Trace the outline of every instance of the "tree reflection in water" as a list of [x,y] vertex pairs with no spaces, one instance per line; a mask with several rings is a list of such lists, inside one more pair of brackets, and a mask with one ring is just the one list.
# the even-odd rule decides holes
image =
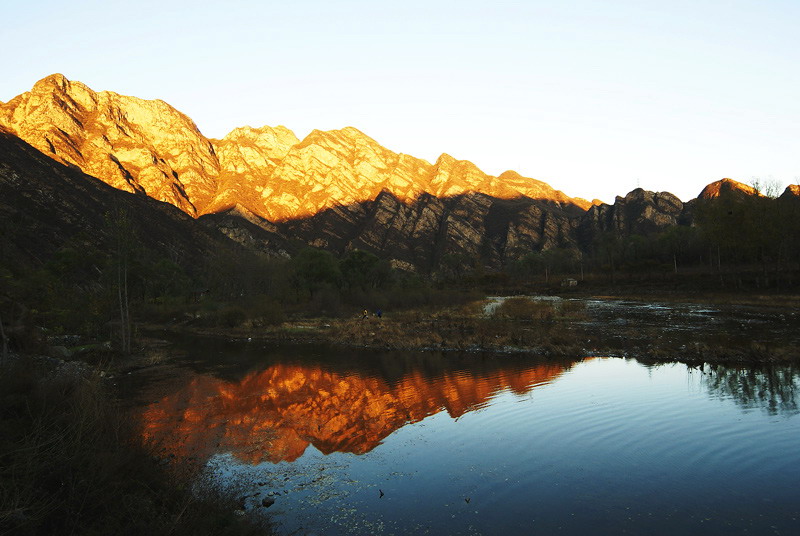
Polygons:
[[723,365],[706,365],[700,368],[702,375],[702,382],[711,394],[731,399],[744,408],[762,408],[772,415],[783,414],[795,414],[799,412],[798,395],[800,391],[800,366],[794,364],[764,365],[749,367],[738,367]]

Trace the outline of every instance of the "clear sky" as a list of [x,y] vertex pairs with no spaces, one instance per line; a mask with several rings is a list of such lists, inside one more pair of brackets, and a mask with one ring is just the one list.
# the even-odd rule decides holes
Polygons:
[[570,195],[609,201],[637,187],[674,193],[685,201],[696,196],[705,184],[727,176],[748,183],[755,178],[784,185],[800,182],[800,0],[706,0],[526,1],[244,1],[213,2],[153,0],[1,0],[3,45],[0,49],[0,101],[26,91],[40,78],[58,71],[95,89],[164,100],[191,117],[207,137],[221,137],[236,126],[286,125],[301,138],[312,130],[355,126],[391,150],[434,161],[442,151],[473,162],[490,175],[510,169],[544,181]]

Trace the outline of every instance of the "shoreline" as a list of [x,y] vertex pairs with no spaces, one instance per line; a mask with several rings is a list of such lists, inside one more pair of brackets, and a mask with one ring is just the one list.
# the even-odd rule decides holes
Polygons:
[[[581,310],[551,311],[544,308],[491,316],[481,313],[490,297],[466,306],[433,310],[410,310],[365,318],[329,318],[321,317],[290,320],[276,326],[258,327],[245,325],[234,328],[200,327],[187,322],[176,324],[141,324],[142,331],[151,333],[164,332],[186,336],[211,337],[279,343],[319,343],[342,347],[355,347],[379,350],[438,351],[464,354],[525,355],[540,358],[555,357],[610,357],[633,358],[649,362],[680,362],[692,365],[710,363],[752,365],[795,362],[800,361],[800,353],[792,344],[753,342],[748,345],[699,340],[694,341],[682,339],[664,340],[658,330],[644,330],[636,325],[587,327]],[[704,300],[686,300],[684,295],[671,302],[662,298],[656,302],[640,297],[598,295],[578,296],[567,294],[564,300],[620,300],[648,305],[671,304],[690,304],[700,306],[755,308],[773,313],[776,309],[794,315],[800,298],[792,296],[763,303],[764,297],[714,303]]]
[[[733,310],[746,310],[753,314],[790,317],[800,327],[800,296],[768,296],[764,295],[700,297],[681,294],[638,295],[566,292],[556,295],[487,297],[461,306],[412,309],[388,312],[381,318],[372,315],[363,320],[360,313],[348,318],[295,317],[276,325],[264,325],[256,319],[248,320],[236,327],[202,325],[202,318],[190,318],[169,322],[141,322],[136,325],[138,346],[130,355],[124,355],[112,349],[109,342],[96,342],[68,348],[51,343],[47,350],[33,353],[66,363],[81,362],[111,378],[173,361],[172,337],[202,337],[279,344],[325,344],[333,347],[370,349],[383,351],[443,352],[468,356],[528,356],[539,359],[606,357],[632,358],[649,363],[683,363],[693,366],[709,363],[749,366],[800,362],[800,347],[785,338],[751,340],[731,338],[724,340],[708,336],[700,330],[676,336],[663,327],[641,326],[634,322],[619,324],[607,321],[590,321],[581,305],[589,302],[614,303],[623,308],[633,304],[657,309],[687,306],[716,309],[720,317]],[[503,301],[532,301],[504,311],[492,313],[499,298]]]

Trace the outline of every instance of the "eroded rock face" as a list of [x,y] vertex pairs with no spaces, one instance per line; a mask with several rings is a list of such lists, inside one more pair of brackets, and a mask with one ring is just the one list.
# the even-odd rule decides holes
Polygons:
[[77,168],[121,190],[143,193],[158,200],[167,202],[194,216],[207,207],[215,192],[219,163],[212,146],[189,118],[162,101],[138,99],[106,91],[95,92],[79,82],[72,82],[57,73],[38,81],[31,91],[23,94],[0,106],[0,122],[21,138],[52,158]]
[[478,267],[499,268],[525,254],[550,247],[574,247],[573,232],[580,220],[557,206],[549,206],[527,198],[504,200],[478,193],[471,193],[441,198],[425,193],[411,203],[405,203],[385,190],[373,201],[328,209],[310,218],[288,221],[276,226],[282,235],[300,238],[303,242],[341,254],[353,249],[372,251],[387,259],[395,266],[427,273],[436,271],[445,266],[456,273]]
[[238,206],[246,208],[247,210],[264,218],[268,217],[270,204],[263,196],[264,190],[269,188],[266,178],[270,177],[292,147],[300,142],[292,131],[283,126],[275,127],[264,126],[260,128],[242,127],[235,129],[220,140],[211,140],[220,162],[219,175],[217,179],[217,191],[213,202],[205,208],[204,213],[217,213]]
[[758,191],[753,187],[729,178],[725,178],[711,183],[704,187],[698,196],[698,199],[711,199],[719,197],[722,195],[729,195],[750,196],[759,195]]
[[[93,90],[56,74],[37,82],[32,90],[0,105],[0,124],[50,157],[101,179],[114,187],[170,203],[250,249],[283,256],[292,254],[300,242],[341,254],[358,247],[390,259],[394,266],[429,273],[447,264],[454,269],[467,265],[500,268],[530,252],[558,248],[585,249],[603,233],[646,235],[691,219],[691,203],[684,204],[672,194],[635,190],[610,205],[570,197],[544,183],[509,171],[495,177],[484,173],[472,163],[443,154],[433,163],[389,150],[355,128],[312,132],[301,141],[287,127],[238,127],[220,140],[207,140],[189,118],[165,103]],[[728,178],[708,185],[699,196],[708,199],[728,191],[754,196],[754,189]],[[789,188],[783,197],[797,197],[797,191]]]
[[[508,172],[500,177],[488,176],[470,162],[443,155],[432,165],[424,160],[390,151],[355,128],[348,127],[344,129],[324,132],[315,130],[302,141],[291,146],[271,170],[263,169],[257,190],[261,197],[264,208],[263,216],[274,221],[309,217],[331,208],[375,200],[382,192],[388,192],[403,203],[411,203],[425,194],[443,198],[478,192],[501,198],[529,197],[550,200],[560,204],[584,207],[585,201],[573,199],[541,182]],[[220,160],[225,164],[225,155],[220,152]],[[263,157],[251,155],[257,160]]]
[[286,127],[237,128],[220,140],[207,140],[189,118],[162,101],[140,99],[106,91],[96,92],[57,73],[38,81],[32,90],[0,105],[0,123],[44,153],[123,190],[141,193],[176,206],[194,216],[221,212],[237,207],[274,222],[309,217],[328,209],[375,200],[381,192],[388,192],[404,203],[411,203],[425,193],[440,198],[476,192],[503,199],[527,197],[564,206],[586,208],[591,204],[583,199],[571,198],[540,181],[523,177],[510,171],[496,177],[485,174],[472,163],[443,154],[434,164],[404,154],[394,153],[353,127],[325,132],[313,131],[302,142]]
[[509,222],[505,243],[504,254],[504,262],[508,262],[521,257],[530,252],[551,249],[558,247],[577,247],[575,231],[579,223],[580,219],[558,211],[544,209],[533,204],[519,212],[517,216]]
[[684,203],[678,198],[669,192],[650,192],[640,188],[632,191],[624,197],[617,196],[614,205],[608,205],[604,204],[593,206],[589,209],[581,224],[584,241],[590,240],[600,234],[611,232],[624,236],[632,234],[648,235],[678,223],[684,212]]
[[115,247],[113,212],[122,210],[131,215],[130,232],[145,258],[166,258],[181,266],[189,273],[193,273],[215,258],[241,253],[241,249],[214,230],[208,230],[180,210],[142,195],[132,195],[113,188],[101,181],[55,161],[0,126],[0,255],[7,264],[22,269],[39,266],[60,249],[67,248],[113,251]]

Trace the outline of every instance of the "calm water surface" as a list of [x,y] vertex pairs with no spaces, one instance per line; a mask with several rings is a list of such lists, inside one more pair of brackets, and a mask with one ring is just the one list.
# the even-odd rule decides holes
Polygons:
[[[645,366],[633,360],[598,358],[567,361],[330,349],[317,346],[265,347],[251,343],[198,342],[189,345],[181,374],[169,373],[170,380],[141,376],[141,385],[160,385],[159,390],[140,395],[145,437],[166,456],[198,459],[205,464],[207,478],[244,496],[246,508],[269,514],[282,534],[800,534],[800,370],[788,367],[745,371],[724,367],[692,369],[680,364]],[[267,509],[260,505],[266,496],[276,501]]]

